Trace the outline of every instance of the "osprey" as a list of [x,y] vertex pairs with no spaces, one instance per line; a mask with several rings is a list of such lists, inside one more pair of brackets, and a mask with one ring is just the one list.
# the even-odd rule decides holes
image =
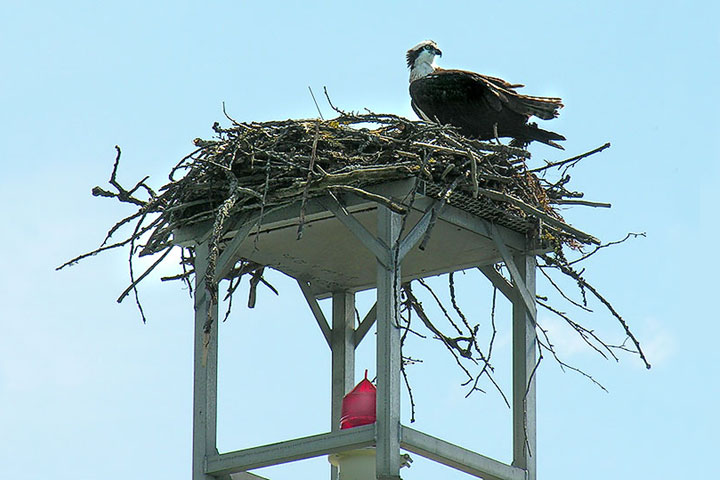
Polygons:
[[527,122],[531,115],[546,120],[558,117],[558,110],[563,107],[561,98],[528,96],[515,92],[522,84],[512,84],[501,79],[468,71],[438,68],[434,62],[435,56],[443,55],[436,43],[428,40],[421,43],[407,51],[407,63],[410,70],[410,87],[411,105],[416,114],[423,120],[452,125],[459,128],[460,133],[468,137],[486,140],[501,137],[511,137],[522,143],[537,141],[562,149],[554,140],[566,140],[562,135],[538,128],[536,124]]

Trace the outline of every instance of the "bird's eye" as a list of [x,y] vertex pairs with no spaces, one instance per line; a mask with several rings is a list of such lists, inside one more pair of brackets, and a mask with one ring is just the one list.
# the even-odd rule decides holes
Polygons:
[[432,46],[431,45],[427,45],[423,48],[426,50],[431,50],[432,48]]

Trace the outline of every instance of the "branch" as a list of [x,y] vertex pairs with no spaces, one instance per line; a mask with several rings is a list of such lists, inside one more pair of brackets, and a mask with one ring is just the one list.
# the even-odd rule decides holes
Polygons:
[[575,162],[592,155],[600,152],[610,147],[611,145],[609,142],[595,149],[577,156],[561,161],[548,164],[542,167],[537,168],[528,170],[527,173],[535,173],[541,171]]
[[615,241],[610,242],[596,246],[592,251],[575,260],[569,262],[568,265],[572,265],[583,261],[593,255],[598,251],[604,248],[614,245],[620,244],[626,241],[631,238],[636,238],[640,236],[646,237],[646,232],[633,233],[635,232],[629,232],[623,239]]
[[154,191],[144,183],[149,177],[147,176],[138,182],[130,191],[126,190],[117,182],[116,177],[122,150],[116,144],[115,148],[117,153],[113,168],[109,182],[112,186],[116,188],[118,192],[117,194],[109,192],[97,186],[92,189],[92,194],[96,196],[113,197],[118,198],[121,202],[130,203],[140,206],[145,206],[147,202],[134,197],[131,195],[141,187],[145,188],[152,199],[155,195]]
[[647,369],[651,369],[651,365],[647,360],[641,347],[639,342],[630,329],[626,322],[614,308],[611,303],[607,300],[577,272],[570,267],[547,255],[543,254],[539,255],[548,265],[554,265],[565,274],[576,280],[578,284],[590,291],[608,310],[618,321],[623,328],[626,334],[632,341],[637,348],[638,354],[643,361]]

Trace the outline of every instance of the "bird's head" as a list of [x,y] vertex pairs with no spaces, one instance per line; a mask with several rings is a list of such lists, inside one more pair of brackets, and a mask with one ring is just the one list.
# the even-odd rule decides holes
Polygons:
[[443,54],[435,42],[431,40],[427,40],[420,43],[408,50],[406,56],[408,68],[412,69],[416,66],[422,63],[433,65],[435,56],[440,56]]

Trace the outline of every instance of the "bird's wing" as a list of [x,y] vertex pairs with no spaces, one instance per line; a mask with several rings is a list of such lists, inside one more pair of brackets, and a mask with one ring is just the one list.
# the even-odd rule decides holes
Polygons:
[[[513,84],[506,81],[500,78],[486,75],[474,74],[481,76],[485,80],[490,82],[502,88],[507,89],[512,89],[521,88],[526,85],[520,84]],[[471,73],[473,72],[468,72]]]
[[517,116],[516,122],[523,123],[523,118],[504,107],[507,102],[506,94],[498,89],[488,88],[485,82],[480,81],[468,72],[447,70],[441,70],[414,81],[410,85],[410,93],[412,100],[412,107],[421,118],[442,124],[456,126],[463,135],[474,138],[493,138],[496,126],[508,123],[508,114]]
[[[499,78],[483,75],[470,71],[450,69],[437,69],[435,72],[414,82],[416,94],[412,97],[417,99],[417,103],[428,103],[441,102],[446,109],[455,105],[459,108],[476,110],[480,113],[488,109],[498,113],[506,108],[521,115],[527,116],[534,115],[544,119],[551,118],[557,114],[552,114],[558,107],[553,104],[560,99],[546,99],[542,97],[533,97],[520,94],[513,90],[523,85],[510,83]],[[411,94],[413,89],[411,84]]]
[[563,107],[562,100],[556,97],[542,97],[519,94],[513,90],[523,85],[513,84],[499,78],[462,70],[439,69],[433,73],[411,83],[411,95],[415,104],[416,113],[418,108],[433,118],[427,110],[439,107],[450,108],[454,105],[461,106],[465,109],[476,109],[480,112],[489,109],[499,113],[506,108],[518,114],[528,117],[532,115],[547,120],[558,116],[558,110]]
[[431,119],[436,116],[442,121],[441,114],[458,109],[481,112],[489,110],[500,111],[507,100],[501,88],[491,88],[486,81],[476,74],[459,70],[448,70],[438,69],[436,72],[414,81],[409,85],[413,107],[418,114],[418,109]]
[[524,95],[516,92],[512,89],[524,86],[519,84],[511,84],[499,78],[478,74],[473,74],[478,82],[483,83],[487,88],[496,92],[504,99],[506,107],[520,114],[529,116],[533,115],[539,118],[547,120],[558,116],[558,110],[563,107],[562,100],[556,97],[544,97]]
[[530,127],[527,123],[530,116],[534,115],[544,119],[554,118],[562,104],[559,98],[525,96],[513,91],[510,84],[494,77],[487,77],[476,73],[459,70],[437,70],[431,74],[411,82],[410,89],[413,110],[423,119],[457,127],[462,134],[472,138],[489,139],[499,136],[508,136],[529,140],[536,140],[556,146],[551,140],[563,140],[562,136]]

